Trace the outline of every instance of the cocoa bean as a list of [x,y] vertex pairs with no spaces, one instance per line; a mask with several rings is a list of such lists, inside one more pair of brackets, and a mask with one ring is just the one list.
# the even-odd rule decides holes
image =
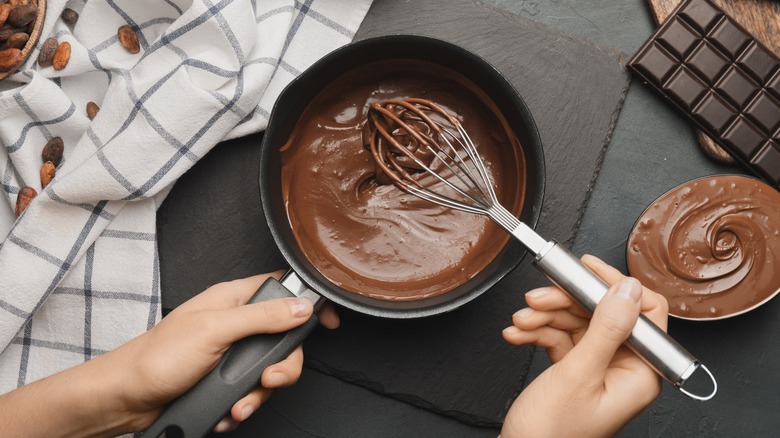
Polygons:
[[56,37],[50,37],[44,41],[40,52],[38,56],[38,64],[43,67],[47,67],[52,65],[55,54],[59,44]]
[[0,7],[0,26],[4,25],[12,8],[11,7],[10,5],[6,3],[7,4],[1,4]]
[[76,23],[79,17],[79,14],[74,10],[69,8],[65,8],[62,13],[61,16],[64,22],[68,24],[72,25]]
[[0,42],[4,42],[6,41],[15,33],[22,31],[23,30],[12,26],[8,24],[4,24],[6,25],[0,26]]
[[140,47],[137,34],[130,25],[122,25],[118,30],[118,38],[122,46],[129,52],[133,54],[136,54],[140,52]]
[[5,47],[8,48],[12,48],[23,49],[29,39],[29,34],[22,32],[17,32],[10,37],[6,42]]
[[100,109],[98,105],[94,102],[91,101],[87,103],[86,107],[86,111],[87,115],[90,120],[94,120],[97,114]]
[[56,173],[56,168],[52,161],[46,161],[42,166],[40,170],[40,174],[41,182],[42,187],[46,187],[51,181],[54,177]]
[[71,53],[71,45],[67,42],[63,42],[59,44],[53,59],[53,68],[58,71],[63,70],[67,65],[69,61]]
[[20,62],[22,57],[20,49],[14,48],[8,48],[0,51],[0,72],[5,72],[10,71]]
[[63,154],[64,148],[64,144],[63,140],[59,137],[54,137],[47,142],[43,149],[42,154],[42,162],[52,162],[56,167],[60,164]]
[[30,187],[22,187],[19,192],[17,196],[16,205],[16,209],[15,213],[17,218],[22,215],[25,210],[33,199],[37,194],[36,190]]
[[25,4],[13,8],[10,12],[7,19],[7,23],[17,27],[24,27],[35,19],[38,11],[36,6],[31,4]]

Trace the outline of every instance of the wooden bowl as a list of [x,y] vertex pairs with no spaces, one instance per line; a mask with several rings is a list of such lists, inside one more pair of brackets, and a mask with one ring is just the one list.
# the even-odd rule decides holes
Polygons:
[[27,42],[21,52],[21,60],[14,69],[6,72],[0,72],[0,80],[2,80],[14,73],[18,72],[18,67],[24,63],[35,48],[42,32],[46,10],[46,0],[37,0],[38,13],[33,23],[33,29]]

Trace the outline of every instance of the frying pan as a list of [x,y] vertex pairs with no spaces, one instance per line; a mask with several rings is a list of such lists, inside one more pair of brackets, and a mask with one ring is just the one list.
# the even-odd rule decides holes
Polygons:
[[[544,159],[541,141],[531,113],[513,86],[495,68],[478,56],[456,45],[427,37],[408,35],[395,35],[369,39],[347,45],[324,57],[295,79],[281,94],[274,107],[261,145],[259,182],[263,210],[272,235],[291,270],[279,281],[268,279],[249,301],[256,302],[279,297],[308,296],[318,307],[326,299],[353,310],[375,316],[389,318],[414,318],[430,316],[458,308],[485,292],[518,265],[526,253],[525,248],[513,239],[509,240],[493,261],[467,282],[446,293],[415,301],[389,301],[372,298],[341,289],[318,272],[301,251],[292,233],[282,196],[280,148],[287,142],[299,118],[311,100],[329,83],[349,70],[371,62],[399,58],[421,60],[447,67],[470,79],[491,98],[514,131],[522,146],[526,165],[526,190],[520,220],[535,228],[541,212],[545,179]],[[319,319],[315,315],[303,325],[282,334],[251,336],[233,344],[213,370],[189,391],[174,401],[143,435],[156,437],[165,431],[168,435],[205,436],[229,410],[233,404],[257,385],[264,369],[288,356],[317,325]]]

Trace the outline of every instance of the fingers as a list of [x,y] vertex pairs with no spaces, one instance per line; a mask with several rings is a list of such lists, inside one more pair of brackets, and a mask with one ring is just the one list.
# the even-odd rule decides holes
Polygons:
[[[665,331],[667,330],[668,316],[668,304],[665,298],[661,295],[645,287],[642,288],[641,310],[648,318]],[[620,271],[607,264],[595,256],[585,254],[582,258],[583,263],[609,285],[613,285],[625,277]]]
[[222,433],[232,431],[243,421],[250,417],[272,394],[272,388],[256,387],[248,394],[233,405],[229,414],[224,417],[214,428],[214,432]]
[[582,376],[586,376],[590,379],[602,379],[617,350],[629,336],[639,315],[642,290],[641,284],[635,279],[628,277],[619,281],[609,289],[596,308],[586,333],[569,355],[580,370]]
[[218,424],[214,427],[213,431],[217,433],[222,433],[229,432],[233,430],[238,426],[240,422],[235,420],[228,415],[223,417]]
[[293,385],[300,378],[303,362],[303,348],[299,346],[284,360],[265,369],[261,378],[261,385],[235,403],[231,409],[230,414],[224,417],[214,428],[214,432],[226,432],[235,429],[240,422],[250,417],[270,396],[273,389]]
[[527,344],[531,343],[546,349],[551,361],[556,362],[563,358],[572,348],[574,344],[573,336],[585,330],[588,323],[587,319],[573,314],[565,310],[540,311],[529,307],[520,310],[513,315],[513,326],[504,330],[503,335],[508,342],[516,345]]
[[565,292],[553,286],[534,289],[525,294],[526,301],[530,307],[539,310],[549,311],[554,310],[567,310],[576,315],[585,318],[589,318],[589,314],[572,300]]
[[217,284],[210,287],[184,304],[189,306],[214,310],[221,309],[226,309],[239,306],[245,304],[267,279],[271,277],[279,279],[285,271],[277,271],[272,273],[267,273]]
[[296,298],[279,298],[218,311],[213,313],[213,317],[216,321],[213,325],[218,332],[214,334],[229,343],[248,336],[263,333],[276,333],[286,331],[298,326],[308,320],[313,311],[313,305],[310,299],[300,297]]
[[530,330],[545,326],[549,326],[556,329],[567,331],[577,331],[586,328],[589,320],[583,317],[577,316],[566,310],[562,310],[540,311],[530,307],[517,311],[512,318],[513,324],[517,327],[524,330]]
[[292,385],[297,382],[300,377],[302,369],[304,356],[302,347],[298,346],[287,358],[280,362],[270,366],[264,370],[261,379],[262,386],[268,388],[278,388]]
[[340,324],[340,320],[337,312],[336,311],[335,307],[332,303],[328,302],[317,312],[320,319],[321,325],[329,329],[334,329],[338,328]]
[[620,280],[625,277],[620,271],[594,256],[587,254],[580,259],[584,264],[606,282],[607,284],[612,285],[616,283]]
[[523,330],[515,326],[511,326],[503,330],[502,334],[505,340],[510,343],[516,345],[533,344],[546,350],[551,361],[555,363],[562,359],[574,346],[571,337],[566,331],[544,326],[531,330]]

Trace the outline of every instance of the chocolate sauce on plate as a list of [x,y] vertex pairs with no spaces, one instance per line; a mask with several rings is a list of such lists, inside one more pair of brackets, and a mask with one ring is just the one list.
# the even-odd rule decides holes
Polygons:
[[646,286],[665,296],[669,302],[671,314],[691,319],[712,319],[737,314],[758,306],[780,291],[780,192],[757,179],[734,175],[721,175],[698,179],[682,184],[659,198],[641,216],[629,238],[627,256],[629,272]]

